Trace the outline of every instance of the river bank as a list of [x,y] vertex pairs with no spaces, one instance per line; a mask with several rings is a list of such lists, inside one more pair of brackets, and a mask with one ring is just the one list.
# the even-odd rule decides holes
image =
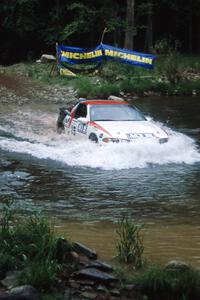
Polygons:
[[[193,57],[169,56],[163,57],[161,55],[156,63],[154,71],[140,68],[135,68],[117,63],[109,63],[103,64],[101,68],[90,74],[81,73],[74,77],[64,77],[59,75],[55,67],[52,63],[21,63],[10,66],[0,66],[0,71],[1,101],[6,103],[8,96],[11,103],[18,102],[20,106],[30,101],[34,101],[60,103],[72,102],[79,97],[92,98],[107,98],[111,95],[119,96],[127,100],[131,100],[135,97],[158,96],[196,96],[200,95],[200,72],[199,57]],[[5,88],[10,91],[5,98],[6,91]]]
[[[48,300],[52,299],[61,300],[133,300],[149,300],[160,299],[161,295],[163,299],[191,300],[195,300],[199,299],[199,292],[200,271],[179,260],[172,260],[162,267],[142,258],[142,265],[134,265],[135,258],[141,256],[136,251],[136,246],[139,241],[141,233],[135,234],[134,232],[132,237],[127,235],[133,225],[134,230],[139,227],[127,216],[124,220],[128,223],[122,223],[118,223],[118,231],[125,234],[124,238],[118,234],[118,242],[124,250],[129,249],[129,252],[123,254],[123,258],[127,258],[133,255],[133,259],[127,261],[121,260],[117,255],[111,264],[101,260],[96,251],[79,242],[72,242],[69,237],[65,238],[56,232],[51,220],[35,213],[25,216],[16,214],[14,207],[14,202],[4,197],[3,209],[1,217],[0,234],[0,243],[1,247],[0,256],[0,277],[1,281],[0,296],[1,300]],[[137,240],[132,240],[133,235]]]

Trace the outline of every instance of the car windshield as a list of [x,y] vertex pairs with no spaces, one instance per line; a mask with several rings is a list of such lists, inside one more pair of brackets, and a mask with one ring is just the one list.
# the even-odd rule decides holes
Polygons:
[[93,105],[90,109],[90,113],[91,121],[142,121],[146,120],[142,113],[136,108],[129,105],[119,104],[107,105]]

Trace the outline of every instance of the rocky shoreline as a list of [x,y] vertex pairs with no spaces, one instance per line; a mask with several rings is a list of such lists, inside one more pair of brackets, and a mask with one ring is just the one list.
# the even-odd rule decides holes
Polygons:
[[[78,242],[73,243],[70,252],[68,241],[61,237],[57,245],[58,257],[61,261],[69,260],[71,264],[64,264],[62,267],[62,273],[58,274],[56,285],[52,286],[49,292],[53,294],[55,298],[51,298],[49,299],[70,300],[136,300],[149,299],[144,296],[141,286],[134,284],[122,283],[119,278],[115,273],[113,266],[99,259],[96,251],[91,249],[84,245]],[[3,281],[1,279],[0,300],[38,300],[47,299],[49,298],[44,298],[45,293],[36,289],[34,286],[28,285],[20,285],[20,280],[23,275],[23,270],[8,271]],[[174,260],[167,263],[163,270],[172,274],[176,280],[176,275],[182,273],[183,275],[192,272],[190,266],[183,262]],[[196,296],[193,300],[197,300]]]
[[[119,280],[114,273],[113,267],[107,263],[98,259],[97,252],[80,243],[75,242],[69,254],[67,250],[68,246],[68,242],[64,239],[60,239],[58,247],[60,260],[63,260],[66,255],[71,257],[71,262],[75,265],[75,270],[73,270],[71,265],[65,265],[62,273],[57,280],[57,284],[56,291],[63,291],[63,300],[78,300],[87,299],[106,300],[133,299],[137,292],[136,291],[134,285],[127,285],[122,288]],[[19,284],[23,271],[9,271],[1,282],[4,290],[0,291],[0,300],[41,300],[42,296],[39,291],[34,288],[33,286],[27,285],[20,286]]]
[[18,105],[20,106],[33,103],[56,103],[54,104],[72,103],[77,100],[77,95],[75,90],[71,87],[64,87],[48,86],[34,81],[27,77],[21,75],[7,74],[0,68],[0,103],[8,105]]

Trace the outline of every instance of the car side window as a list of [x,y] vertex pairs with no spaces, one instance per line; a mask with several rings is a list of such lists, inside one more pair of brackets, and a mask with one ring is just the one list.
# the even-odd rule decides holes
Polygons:
[[79,105],[76,110],[75,115],[75,117],[76,119],[80,117],[86,117],[87,115],[87,108],[85,104],[79,104]]

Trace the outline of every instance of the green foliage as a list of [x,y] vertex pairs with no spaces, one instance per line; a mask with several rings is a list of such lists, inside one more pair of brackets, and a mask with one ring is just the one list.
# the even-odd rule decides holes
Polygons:
[[54,260],[51,260],[43,258],[43,260],[35,261],[29,261],[26,266],[23,273],[23,277],[21,279],[21,284],[25,285],[31,283],[31,285],[35,286],[40,289],[44,289],[46,290],[50,288],[55,282],[56,278],[56,276],[61,267],[57,264],[56,264]]
[[93,85],[88,77],[80,76],[79,77],[75,82],[74,80],[74,86],[77,90],[78,92],[78,96],[81,97],[91,97],[94,93],[94,85]]
[[141,232],[141,230],[143,226],[139,225],[136,225],[131,217],[132,216],[124,215],[119,219],[118,223],[118,227],[119,227],[116,232],[117,232],[119,239],[118,243],[117,244],[117,256],[120,261],[127,263],[131,263],[133,264],[135,268],[141,268],[143,264],[143,251],[144,253],[143,238]]
[[95,88],[94,92],[95,92],[96,97],[105,99],[107,98],[111,95],[118,95],[120,90],[118,86],[117,85],[106,83],[108,84],[103,84],[100,86]]
[[57,244],[58,240],[54,234],[52,226],[46,219],[36,214],[32,215],[27,218],[16,218],[12,209],[12,202],[6,201],[3,207],[2,214],[0,232],[0,268],[2,277],[8,270],[24,270],[22,281],[23,284],[31,284],[40,288],[48,288],[55,280],[58,270],[60,270],[60,262],[57,258]]
[[96,12],[96,10],[80,2],[75,2],[68,6],[67,5],[67,9],[72,12],[74,16],[74,20],[70,23],[67,24],[64,28],[62,33],[61,38],[62,41],[66,40],[74,34],[77,33],[82,32],[88,32],[91,30],[91,26],[95,18]]
[[174,52],[170,52],[164,59],[162,63],[162,67],[158,70],[161,75],[162,76],[168,80],[171,84],[175,84],[181,81],[181,74],[179,66],[179,55],[178,53],[173,51]]
[[[112,94],[116,95],[120,95],[120,92],[127,93],[131,95],[137,95],[141,96],[148,95],[200,95],[200,59],[196,56],[187,56],[177,55],[173,67],[173,58],[168,67],[167,61],[165,56],[159,57],[156,65],[155,70],[151,71],[114,62],[110,62],[103,64],[102,69],[98,70],[94,75],[92,74],[78,75],[74,78],[62,77],[57,74],[50,76],[50,72],[52,67],[51,63],[46,65],[33,63],[23,64],[23,63],[14,65],[6,68],[6,71],[28,76],[32,78],[51,85],[68,86],[73,86],[77,91],[78,97],[95,98],[106,98]],[[170,73],[170,72],[174,67],[174,72]],[[169,75],[170,80],[166,79]]]
[[156,40],[153,50],[156,54],[165,55],[166,55],[172,52],[173,51],[170,41],[165,38],[157,41]]
[[162,268],[158,266],[151,266],[150,268],[143,272],[136,275],[134,281],[137,287],[142,293],[147,295],[149,300],[156,300],[160,299],[167,300],[179,300],[183,299],[188,300],[196,300],[200,298],[200,271],[191,269],[190,268],[183,270],[169,270],[166,268]]

